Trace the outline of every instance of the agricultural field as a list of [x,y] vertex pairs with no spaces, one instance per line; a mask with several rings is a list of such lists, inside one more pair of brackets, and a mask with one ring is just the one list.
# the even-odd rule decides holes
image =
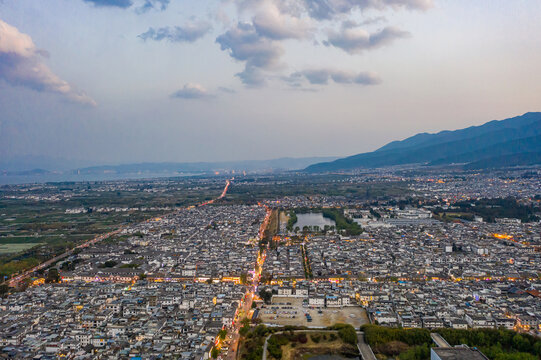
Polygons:
[[30,264],[34,265],[64,252],[83,242],[127,224],[140,222],[170,212],[175,209],[195,204],[214,198],[222,192],[226,178],[191,178],[121,181],[12,185],[0,186],[0,278],[8,277],[19,271],[24,270]]
[[34,247],[39,246],[45,244],[43,243],[9,243],[5,244],[0,244],[0,255],[21,252]]
[[235,185],[231,189],[225,201],[235,203],[256,203],[263,200],[276,199],[288,196],[340,196],[347,199],[370,200],[380,200],[407,195],[413,193],[408,188],[408,183],[404,181],[385,181],[375,177],[366,182],[353,182],[349,175],[313,175],[309,177],[296,174],[291,175],[259,176],[247,177],[235,180]]

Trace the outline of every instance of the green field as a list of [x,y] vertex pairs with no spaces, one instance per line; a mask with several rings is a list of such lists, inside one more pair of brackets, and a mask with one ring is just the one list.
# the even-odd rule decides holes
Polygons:
[[0,256],[1,254],[5,254],[16,253],[21,252],[36,246],[42,245],[45,243],[28,243],[24,242],[26,243],[14,243],[0,244]]

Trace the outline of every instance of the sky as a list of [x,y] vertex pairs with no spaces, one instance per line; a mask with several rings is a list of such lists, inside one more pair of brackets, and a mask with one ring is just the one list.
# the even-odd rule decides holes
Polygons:
[[26,156],[39,156],[106,164],[141,162],[253,160],[286,157],[345,156],[377,149],[385,143],[419,133],[457,129],[541,110],[541,2],[532,0],[67,0],[0,0],[0,161]]

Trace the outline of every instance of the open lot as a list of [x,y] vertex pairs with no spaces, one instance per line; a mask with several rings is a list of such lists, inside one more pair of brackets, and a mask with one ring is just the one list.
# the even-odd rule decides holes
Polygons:
[[[266,305],[260,312],[259,317],[264,324],[271,325],[278,325],[282,326],[291,325],[315,327],[326,327],[331,326],[337,323],[345,323],[350,324],[356,328],[369,322],[365,310],[358,306],[354,306],[339,308],[316,308],[303,306],[303,298],[283,297],[274,296],[270,305]],[[310,314],[312,318],[312,322],[308,322],[305,315],[306,313]]]

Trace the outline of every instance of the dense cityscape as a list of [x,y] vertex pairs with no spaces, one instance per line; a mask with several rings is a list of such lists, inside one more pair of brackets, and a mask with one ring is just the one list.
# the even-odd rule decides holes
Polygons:
[[541,1],[453,0],[0,0],[0,360],[541,360],[541,41]]
[[[230,179],[172,180],[173,188],[214,192],[214,200],[205,195],[199,204],[149,209],[147,220],[121,223],[116,230],[69,247],[50,262],[6,275],[0,309],[2,356],[12,358],[134,358],[227,359],[248,358],[243,352],[247,330],[259,324],[272,328],[291,326],[303,329],[325,329],[341,323],[351,324],[357,331],[368,324],[404,329],[504,329],[536,337],[541,333],[541,248],[540,198],[541,180],[538,169],[519,170],[502,178],[500,173],[421,175],[399,169],[316,180],[329,182],[327,189],[337,186],[344,193],[311,195],[310,179],[295,175],[279,178],[254,175]],[[53,203],[99,189],[105,193],[141,187],[135,182],[96,183],[67,192],[45,185],[3,187],[3,201],[24,201]],[[68,203],[63,216],[146,212],[137,206],[78,207],[76,212]],[[2,245],[9,249],[9,223],[16,222],[5,205],[2,215]],[[278,186],[292,194],[254,198],[254,188],[266,194]],[[158,179],[155,192],[168,183]],[[152,192],[153,182],[147,182],[145,192]],[[307,193],[298,195],[299,181]]]

